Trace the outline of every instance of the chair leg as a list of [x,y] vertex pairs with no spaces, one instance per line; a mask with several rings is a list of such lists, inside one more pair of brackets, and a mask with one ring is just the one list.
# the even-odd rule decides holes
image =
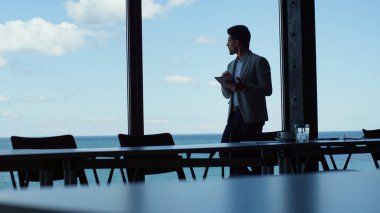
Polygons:
[[[108,185],[111,184],[113,176],[113,175],[115,168],[111,168],[109,176],[107,182]],[[123,179],[124,182],[125,177],[123,171],[122,173],[122,169],[120,169]],[[119,160],[121,158],[119,157],[115,157],[115,160]]]
[[[92,169],[93,171],[94,176],[96,184],[99,185],[100,185],[100,183],[97,171],[95,170],[97,169]],[[94,162],[96,159],[96,157],[91,158]]]
[[96,169],[92,169],[93,171],[94,176],[96,184],[99,185],[100,185],[100,182]]
[[[109,175],[107,182],[108,185],[111,184],[113,176],[114,170],[114,168],[112,168]],[[120,168],[120,171],[123,183],[126,184],[127,182],[126,177],[122,168]]]
[[123,183],[126,184],[126,182],[127,184],[126,177],[122,168],[120,168],[120,171],[122,178]]
[[126,172],[128,180],[129,183],[133,182],[135,177],[133,176],[135,176],[135,172],[137,172],[133,169],[126,169]]
[[78,176],[80,183],[80,184],[84,185],[88,185],[88,181],[84,170],[79,170],[78,172]]
[[[193,167],[190,167],[190,170],[193,180],[197,180],[196,179],[195,173]],[[186,156],[187,154],[187,159],[190,159],[191,157],[191,153],[187,153]]]
[[145,182],[145,174],[141,172],[139,172],[137,168],[135,169],[127,169],[127,174],[129,183],[130,182]]
[[329,156],[334,168],[334,170],[338,170],[336,163],[332,155],[330,153]]
[[[126,184],[127,182],[127,178],[129,182],[130,179],[130,176],[128,174],[128,169],[125,169],[125,173],[124,174],[124,169],[122,168],[120,168],[120,172],[122,177],[123,183]],[[121,157],[117,158],[120,159],[121,159]],[[125,156],[124,159],[125,161]]]
[[196,177],[195,172],[193,167],[190,167],[190,170],[193,180],[196,180]]
[[379,169],[380,167],[374,155],[374,154],[371,153],[372,158],[376,168]]
[[350,153],[347,158],[343,168],[343,170],[346,170],[348,166],[348,164],[351,158],[352,154]]
[[[203,180],[205,180],[208,174],[209,167],[206,167],[203,175]],[[213,157],[216,153],[217,152],[212,152],[211,154],[210,152],[209,159],[210,159],[214,158]]]
[[114,171],[114,168],[111,168],[109,176],[107,182],[108,185],[111,183]]
[[329,171],[330,169],[327,163],[327,161],[324,155],[321,155],[319,160],[321,163],[324,171]]
[[207,176],[209,168],[210,167],[206,167],[203,175],[203,180],[205,180]]
[[12,184],[14,190],[17,190],[17,186],[15,178],[13,171],[10,171],[10,173]]
[[177,171],[177,175],[180,181],[181,180],[186,180],[185,174],[183,170],[184,169],[178,169]]

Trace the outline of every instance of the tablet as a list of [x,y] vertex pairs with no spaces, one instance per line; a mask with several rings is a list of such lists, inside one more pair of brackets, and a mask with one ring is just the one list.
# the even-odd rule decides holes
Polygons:
[[229,76],[221,76],[219,77],[215,77],[216,80],[223,86],[227,85],[226,84],[226,83],[230,83],[232,82],[232,78]]

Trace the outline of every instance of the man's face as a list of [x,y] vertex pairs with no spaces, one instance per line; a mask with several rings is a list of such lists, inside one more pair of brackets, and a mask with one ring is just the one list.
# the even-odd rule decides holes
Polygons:
[[228,39],[227,46],[229,50],[230,55],[232,55],[236,53],[237,53],[238,49],[239,41],[237,40],[233,40],[229,35]]

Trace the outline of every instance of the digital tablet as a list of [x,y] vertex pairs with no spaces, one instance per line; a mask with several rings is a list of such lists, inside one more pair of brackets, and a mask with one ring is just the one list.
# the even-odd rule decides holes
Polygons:
[[229,76],[218,76],[220,77],[215,77],[216,80],[223,86],[224,86],[228,83],[231,83],[232,82],[232,78]]

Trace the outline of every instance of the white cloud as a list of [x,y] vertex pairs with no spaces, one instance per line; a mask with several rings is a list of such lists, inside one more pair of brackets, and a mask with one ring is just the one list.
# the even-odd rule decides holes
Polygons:
[[203,36],[199,36],[195,38],[195,42],[200,43],[213,43],[217,41],[216,39],[209,37]]
[[190,5],[195,0],[168,0],[166,4],[161,4],[157,3],[153,0],[142,0],[142,17],[146,19],[150,19],[154,18],[159,15],[164,15],[170,11],[178,7]]
[[[77,1],[66,1],[66,8],[68,15],[78,23],[86,25],[95,26],[112,25],[125,20],[126,15],[125,8],[125,0],[81,0]],[[164,15],[173,9],[191,4],[195,0],[168,0],[165,4],[158,3],[154,0],[142,0],[142,19],[151,19],[156,17],[159,15]]]
[[[46,103],[58,101],[62,100],[58,98],[54,98],[46,97],[41,95],[24,97],[12,98],[7,97],[3,95],[0,95],[0,104],[14,104],[33,103]],[[62,99],[66,100],[67,99],[65,95]],[[0,77],[1,79],[1,75]]]
[[8,103],[10,100],[8,97],[1,95],[0,96],[0,103]]
[[146,19],[150,19],[155,18],[156,15],[158,14],[162,14],[164,10],[164,6],[158,3],[157,3],[153,0],[143,0],[142,3],[142,17]]
[[19,117],[19,115],[15,113],[11,112],[5,111],[0,110],[0,117],[1,119],[8,118],[15,118]]
[[85,36],[91,35],[90,33],[79,29],[76,25],[65,22],[55,25],[41,18],[34,18],[27,21],[17,20],[5,22],[4,24],[0,24],[0,53],[5,52],[32,51],[49,55],[56,56],[62,55],[69,51],[71,51],[81,47],[85,44]]
[[123,20],[125,20],[125,0],[80,0],[76,2],[72,1],[66,2],[66,8],[68,15],[78,23],[80,24],[97,26],[108,25],[114,24]]
[[179,83],[189,83],[193,81],[193,78],[191,77],[185,76],[173,75],[169,75],[171,76],[167,76],[163,79],[168,82]]
[[168,123],[169,121],[165,119],[148,119],[150,120],[145,120],[144,123],[147,124],[161,124]]
[[214,81],[208,81],[207,84],[211,86],[220,86],[220,85],[216,80]]
[[[85,45],[87,37],[91,36],[98,37],[105,37],[109,36],[108,34],[96,33],[84,30],[75,24],[64,22],[58,24],[54,24],[41,18],[37,17],[26,21],[22,20],[14,20],[0,23],[0,53],[8,52],[31,51],[54,56],[59,56],[82,47]],[[67,14],[79,24],[100,26],[114,24],[125,20],[125,0],[80,0],[78,1],[67,1],[66,6]],[[165,3],[157,3],[153,0],[142,0],[142,12],[143,18],[154,18],[159,15],[163,15],[176,8],[190,4],[194,0],[169,0]],[[7,60],[0,56],[0,68],[7,64]]]
[[51,102],[56,100],[52,98],[47,98],[43,96],[36,96],[34,97],[26,97],[23,102]]
[[5,58],[1,57],[0,58],[0,68],[1,68],[7,65],[8,63],[8,62]]

